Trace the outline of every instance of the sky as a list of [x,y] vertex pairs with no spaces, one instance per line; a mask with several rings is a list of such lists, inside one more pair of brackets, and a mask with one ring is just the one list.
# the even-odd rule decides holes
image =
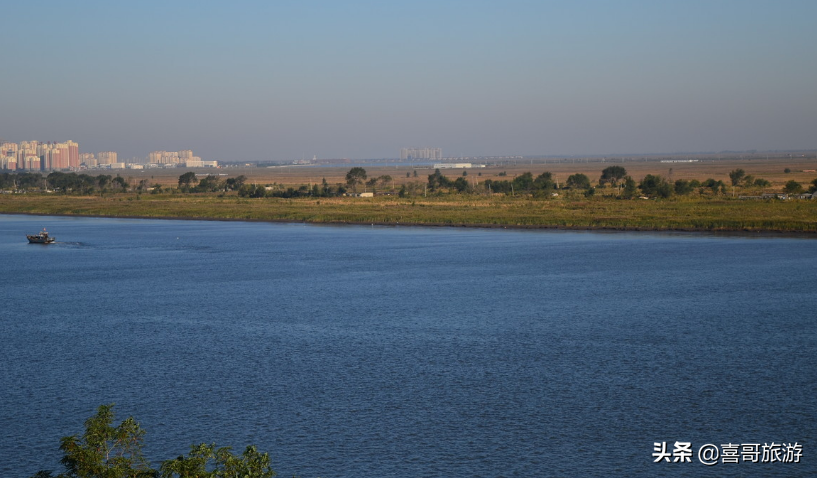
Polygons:
[[78,141],[81,152],[118,151],[120,159],[145,158],[150,151],[191,149],[205,161],[286,161],[303,158],[398,158],[401,147],[440,147],[445,156],[645,154],[729,150],[797,150],[817,147],[817,0],[554,1],[536,0],[361,0],[171,1],[0,1],[0,140]]

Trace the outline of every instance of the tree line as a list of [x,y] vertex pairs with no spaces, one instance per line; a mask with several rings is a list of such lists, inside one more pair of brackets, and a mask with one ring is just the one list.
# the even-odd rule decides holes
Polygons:
[[189,454],[162,461],[158,469],[153,468],[142,452],[145,432],[132,416],[114,426],[113,404],[98,407],[97,413],[85,422],[85,433],[81,436],[66,436],[61,439],[59,448],[63,455],[61,462],[65,471],[55,476],[51,470],[40,470],[30,478],[244,478],[271,478],[277,474],[272,468],[268,453],[261,453],[253,446],[247,446],[242,454],[234,454],[230,447],[218,447],[214,444],[201,444],[191,446]]
[[[45,176],[39,173],[0,173],[0,190],[31,191],[48,190],[67,193],[90,194],[109,191],[118,192],[130,191],[131,187],[130,183],[120,176],[102,175],[92,176],[87,174],[67,173],[54,171]],[[147,189],[147,181],[143,180],[137,187],[138,190]]]
[[369,177],[365,169],[361,167],[352,167],[345,176],[345,183],[337,183],[331,186],[324,177],[320,184],[302,185],[297,188],[278,185],[266,186],[253,184],[245,185],[238,192],[240,196],[253,198],[268,197],[292,198],[303,197],[326,197],[341,196],[351,193],[357,194],[362,186],[365,191],[373,192],[377,190],[394,190],[394,178],[389,174],[373,177]]
[[[69,194],[88,194],[132,191],[157,194],[164,192],[198,193],[235,192],[241,197],[253,198],[272,197],[286,198],[339,196],[364,191],[398,195],[402,197],[435,194],[486,194],[527,195],[539,198],[550,198],[565,192],[592,197],[598,190],[615,189],[614,197],[629,199],[638,197],[661,198],[692,195],[725,195],[738,189],[767,188],[772,185],[768,180],[756,177],[739,168],[730,171],[728,183],[710,178],[703,181],[682,179],[672,181],[660,175],[647,174],[638,182],[629,175],[624,167],[616,165],[603,169],[595,186],[587,175],[580,173],[569,175],[564,182],[559,183],[550,171],[534,176],[530,171],[520,174],[511,179],[488,179],[481,182],[469,180],[466,170],[461,176],[451,179],[437,169],[423,182],[417,180],[402,183],[396,190],[394,178],[388,174],[370,178],[363,167],[353,167],[347,172],[344,183],[329,184],[325,178],[319,183],[295,187],[276,184],[264,185],[247,183],[246,176],[223,178],[210,174],[201,179],[193,172],[186,172],[179,176],[177,189],[164,187],[158,183],[151,185],[147,178],[133,185],[120,176],[52,172],[46,176],[36,173],[0,173],[0,189],[19,191],[49,190]],[[792,179],[782,187],[785,194],[817,193],[817,178],[805,187]],[[499,176],[507,177],[503,171]]]
[[[639,197],[668,198],[674,195],[683,196],[696,192],[700,194],[724,195],[729,192],[729,186],[723,181],[710,178],[703,181],[695,179],[679,179],[673,182],[660,175],[647,174],[638,182],[629,175],[623,166],[609,166],[602,171],[596,186],[593,186],[589,177],[583,173],[572,174],[561,184],[557,182],[551,172],[545,172],[535,177],[529,172],[522,173],[511,180],[496,180],[488,179],[477,185],[468,182],[464,176],[452,180],[443,175],[439,169],[429,176],[425,190],[434,192],[487,193],[512,195],[525,194],[537,197],[551,197],[557,195],[557,191],[577,191],[588,197],[594,196],[597,189],[616,188],[615,196],[626,199]],[[766,188],[772,185],[768,180],[748,175],[743,169],[735,169],[729,175],[732,188]],[[785,184],[784,193],[795,194],[805,191],[803,186],[792,180]],[[817,191],[817,178],[811,182],[808,192],[813,193]]]

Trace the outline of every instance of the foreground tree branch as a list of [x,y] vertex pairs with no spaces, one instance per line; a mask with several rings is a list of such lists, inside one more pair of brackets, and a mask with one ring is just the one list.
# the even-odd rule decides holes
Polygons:
[[248,446],[241,455],[234,455],[229,447],[217,448],[215,444],[192,445],[189,455],[162,462],[158,471],[152,468],[149,462],[142,454],[144,431],[134,417],[128,417],[117,426],[113,426],[114,419],[113,404],[100,406],[95,415],[86,420],[84,434],[80,437],[75,435],[61,438],[60,450],[64,453],[61,462],[66,471],[56,476],[50,471],[41,470],[30,478],[240,478],[271,478],[277,474],[272,470],[268,453],[261,453],[253,446]]

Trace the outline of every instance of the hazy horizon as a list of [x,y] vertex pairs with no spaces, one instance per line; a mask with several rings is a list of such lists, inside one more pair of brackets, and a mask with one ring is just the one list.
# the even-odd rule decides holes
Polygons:
[[440,1],[384,2],[366,1],[316,2],[136,2],[13,2],[4,6],[4,28],[0,30],[0,50],[3,60],[0,138],[12,142],[77,140],[82,152],[117,151],[120,159],[145,157],[151,150],[190,150],[207,161],[285,161],[304,158],[397,158],[401,147],[440,147],[445,156],[672,154],[676,152],[814,150],[817,127],[817,69],[812,46],[817,3],[809,1],[637,2]]

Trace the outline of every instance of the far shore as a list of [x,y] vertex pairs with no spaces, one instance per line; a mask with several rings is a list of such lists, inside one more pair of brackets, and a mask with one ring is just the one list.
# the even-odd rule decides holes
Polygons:
[[163,195],[122,195],[110,197],[88,196],[33,195],[5,195],[0,198],[0,213],[45,216],[197,220],[354,225],[448,227],[614,231],[712,232],[723,233],[790,235],[817,237],[817,201],[794,200],[744,201],[730,199],[685,201],[681,200],[533,200],[529,198],[426,198],[402,199],[391,197],[362,198],[284,199],[275,198],[249,199],[234,197]]
[[668,232],[691,233],[713,233],[735,235],[747,235],[751,236],[766,235],[773,237],[787,236],[796,237],[812,237],[817,238],[817,231],[760,230],[754,229],[733,230],[729,229],[683,228],[663,228],[588,226],[569,226],[540,224],[536,225],[472,223],[436,223],[414,222],[377,222],[343,221],[302,221],[278,219],[229,218],[180,216],[154,216],[89,214],[8,212],[0,212],[0,215],[13,215],[53,217],[76,217],[141,220],[170,220],[191,221],[242,222],[321,225],[332,226],[359,226],[404,227],[458,228],[530,230],[596,231],[601,232]]
[[[812,153],[801,157],[696,158],[695,162],[664,163],[664,157],[603,161],[579,160],[509,162],[468,169],[443,171],[451,184],[434,189],[432,169],[406,166],[367,166],[368,182],[357,185],[378,192],[374,197],[343,196],[342,186],[349,186],[346,166],[218,169],[219,176],[207,176],[215,171],[174,168],[158,170],[128,170],[106,185],[94,183],[89,187],[68,185],[59,192],[60,174],[51,183],[51,192],[43,192],[44,175],[29,185],[32,189],[12,188],[6,180],[6,194],[0,194],[0,214],[17,214],[121,218],[275,222],[311,224],[583,230],[606,231],[654,231],[791,234],[810,237],[817,235],[817,200],[795,197],[784,199],[762,197],[783,193],[788,183],[796,183],[803,189],[817,188],[817,160]],[[663,181],[698,181],[693,190],[661,196],[640,191],[651,199],[625,199],[620,187],[600,185],[602,172],[612,164],[624,166],[636,181],[655,174]],[[532,178],[551,173],[555,188],[547,193],[518,188],[502,191],[496,187],[511,184],[526,175]],[[572,174],[586,175],[594,186],[593,191],[563,187]],[[193,187],[182,180],[186,177],[199,187],[208,179],[212,188]],[[729,174],[740,170],[746,177],[735,182]],[[463,190],[450,186],[459,180],[467,185]],[[230,181],[240,180],[244,186],[229,188]],[[715,185],[704,187],[706,180]]]

